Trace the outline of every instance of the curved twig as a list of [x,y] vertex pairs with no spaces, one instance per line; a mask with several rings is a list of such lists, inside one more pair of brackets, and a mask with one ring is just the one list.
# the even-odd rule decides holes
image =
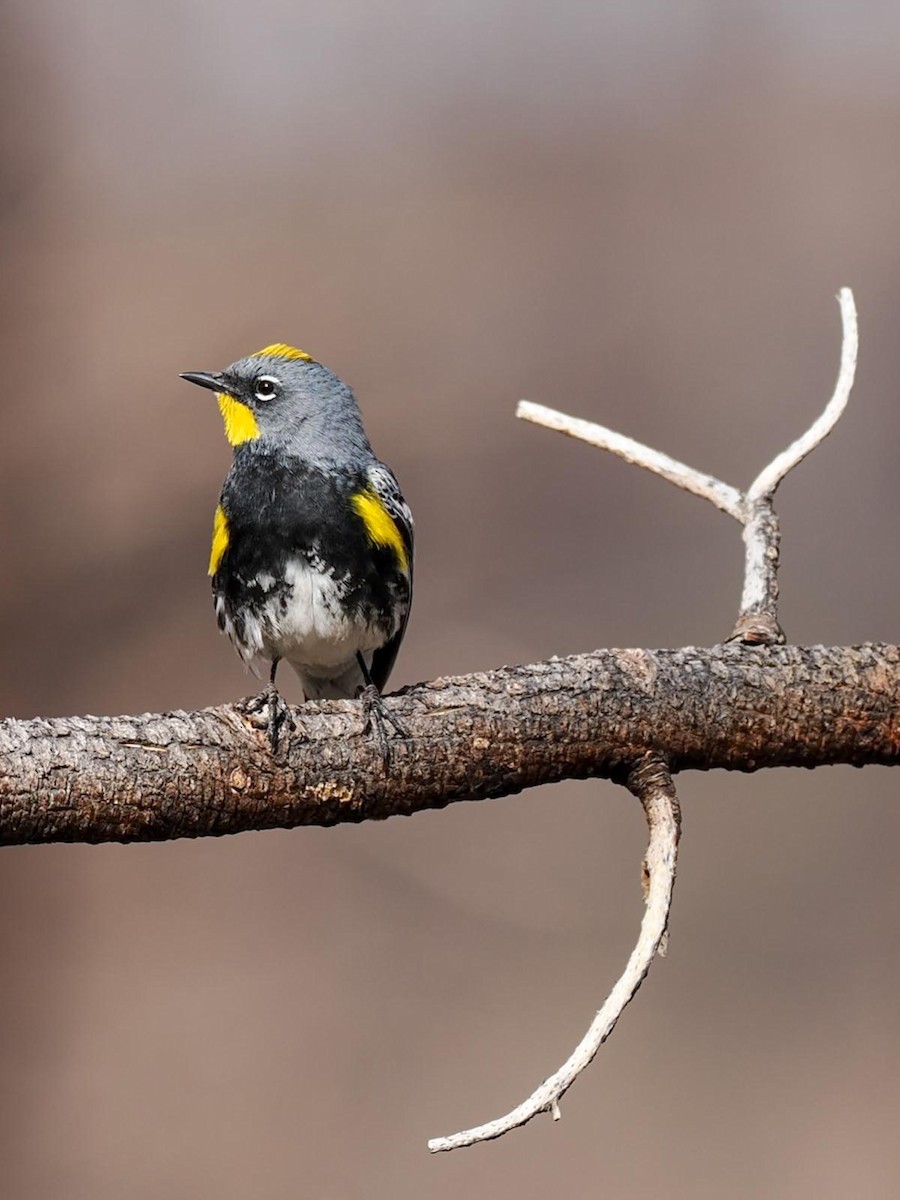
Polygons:
[[432,1153],[450,1150],[494,1139],[526,1123],[542,1112],[550,1112],[555,1121],[560,1117],[559,1102],[574,1081],[593,1059],[642,983],[666,935],[675,877],[680,826],[680,811],[672,779],[664,760],[654,753],[648,753],[628,775],[626,785],[641,802],[648,822],[649,839],[644,864],[646,905],[638,939],[624,971],[572,1055],[521,1104],[504,1116],[477,1127],[448,1136],[431,1139],[427,1146]]
[[845,410],[854,383],[858,352],[858,323],[854,297],[850,288],[844,286],[838,294],[842,320],[843,336],[839,373],[833,394],[825,409],[804,434],[778,455],[764,468],[746,491],[746,499],[749,505],[764,496],[771,496],[785,476],[828,436]]

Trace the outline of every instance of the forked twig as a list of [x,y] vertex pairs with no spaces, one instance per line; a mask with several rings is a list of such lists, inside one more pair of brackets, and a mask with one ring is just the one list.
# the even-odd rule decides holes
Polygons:
[[840,367],[834,392],[824,411],[802,436],[776,456],[760,473],[745,492],[608,429],[524,400],[517,406],[517,416],[607,450],[670,481],[677,486],[709,501],[742,524],[745,547],[744,584],[739,617],[729,639],[758,644],[773,644],[785,641],[777,615],[780,528],[772,503],[776,489],[787,474],[829,435],[846,407],[855,376],[858,348],[858,321],[852,290],[844,287],[839,294],[843,333]]
[[427,1146],[431,1152],[446,1151],[494,1139],[526,1123],[541,1112],[550,1112],[555,1121],[560,1117],[559,1102],[574,1081],[593,1059],[642,983],[666,935],[676,870],[677,850],[680,833],[680,811],[672,778],[664,761],[656,754],[648,754],[628,775],[625,784],[640,801],[644,809],[649,831],[648,847],[644,862],[645,882],[645,909],[638,939],[622,975],[571,1056],[522,1103],[506,1115],[483,1125],[448,1136],[431,1139]]

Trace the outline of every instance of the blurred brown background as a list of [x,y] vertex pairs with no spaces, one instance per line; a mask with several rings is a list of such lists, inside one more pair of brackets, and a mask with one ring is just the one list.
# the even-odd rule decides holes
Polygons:
[[[0,483],[0,712],[21,715],[191,708],[245,695],[252,685],[214,624],[205,571],[213,506],[229,457],[212,400],[176,379],[182,369],[214,369],[273,340],[301,344],[355,385],[376,449],[395,466],[418,519],[417,599],[394,684],[605,645],[713,643],[731,629],[740,588],[739,530],[709,507],[599,453],[513,420],[521,396],[591,417],[742,485],[818,413],[831,391],[839,354],[838,286],[853,285],[861,314],[862,364],[850,410],[835,434],[783,487],[783,623],[794,642],[897,640],[900,236],[900,14],[891,3],[509,3],[367,5],[363,2],[16,0],[3,8],[2,91],[3,438]],[[641,816],[624,792],[592,782],[375,825],[144,847],[7,849],[1,858],[3,1199],[444,1200],[460,1197],[895,1197],[899,1184],[900,1061],[896,775],[834,771],[681,778],[686,830],[670,949],[595,1065],[567,1097],[559,1126],[543,1119],[498,1144],[431,1159],[425,1139],[507,1111],[567,1055],[624,963],[640,919]]]

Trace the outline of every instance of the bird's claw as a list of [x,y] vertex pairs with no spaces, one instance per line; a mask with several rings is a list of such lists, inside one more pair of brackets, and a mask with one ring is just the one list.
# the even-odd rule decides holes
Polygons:
[[276,755],[278,751],[282,732],[286,726],[289,732],[295,731],[296,725],[289,706],[273,683],[269,683],[257,696],[252,697],[246,702],[245,709],[251,725],[267,733],[272,755]]
[[380,692],[373,683],[361,688],[357,696],[362,701],[364,717],[364,733],[373,735],[379,747],[385,772],[389,769],[391,760],[391,747],[386,727],[388,723],[400,738],[408,739],[410,734],[384,703]]

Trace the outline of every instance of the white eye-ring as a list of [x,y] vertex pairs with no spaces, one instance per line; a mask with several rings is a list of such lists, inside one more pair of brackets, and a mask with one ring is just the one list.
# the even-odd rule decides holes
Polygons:
[[262,401],[267,401],[273,398],[280,388],[280,381],[275,377],[268,375],[260,375],[255,382],[255,399]]

